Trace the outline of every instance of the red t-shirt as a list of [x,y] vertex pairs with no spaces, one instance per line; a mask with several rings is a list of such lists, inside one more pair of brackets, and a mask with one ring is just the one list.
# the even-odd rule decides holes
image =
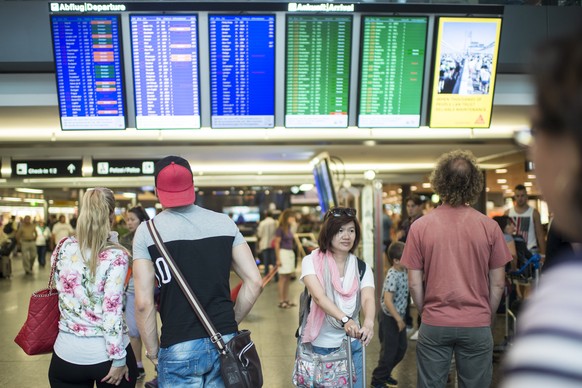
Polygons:
[[402,258],[403,265],[409,269],[424,271],[425,283],[422,319],[426,324],[434,326],[465,327],[481,327],[490,325],[491,317],[489,298],[489,271],[504,266],[512,258],[500,228],[496,222],[471,207],[465,206],[455,207],[445,204],[435,209],[427,215],[415,221],[411,226]]

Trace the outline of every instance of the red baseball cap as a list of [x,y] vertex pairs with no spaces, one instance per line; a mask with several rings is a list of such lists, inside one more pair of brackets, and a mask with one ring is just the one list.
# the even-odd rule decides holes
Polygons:
[[194,204],[195,196],[193,178],[191,168],[187,160],[177,156],[167,156],[156,163],[154,171],[155,183],[158,199],[164,208],[170,208],[190,205]]

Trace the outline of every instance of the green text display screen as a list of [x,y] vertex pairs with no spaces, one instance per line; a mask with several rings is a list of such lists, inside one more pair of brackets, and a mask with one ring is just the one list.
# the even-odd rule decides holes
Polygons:
[[285,123],[286,127],[348,127],[348,105],[351,51],[352,16],[312,16],[299,15],[287,17],[286,72],[286,100]]
[[384,16],[380,17],[370,16],[363,18],[361,58],[361,66],[358,126],[363,127],[419,127],[420,119],[427,27],[427,17],[396,17]]

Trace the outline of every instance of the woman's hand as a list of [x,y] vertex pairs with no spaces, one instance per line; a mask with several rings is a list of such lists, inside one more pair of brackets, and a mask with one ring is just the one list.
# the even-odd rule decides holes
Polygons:
[[126,364],[121,367],[117,367],[111,366],[109,373],[100,381],[102,382],[114,385],[119,385],[124,377],[128,381],[130,381],[129,376],[129,370]]
[[373,337],[374,333],[373,322],[364,322],[364,325],[359,329],[357,338],[360,338],[361,341],[364,346],[367,346],[370,342]]
[[344,329],[347,335],[354,338],[360,338],[359,335],[359,328],[357,324],[353,319],[349,319],[347,323],[344,325]]

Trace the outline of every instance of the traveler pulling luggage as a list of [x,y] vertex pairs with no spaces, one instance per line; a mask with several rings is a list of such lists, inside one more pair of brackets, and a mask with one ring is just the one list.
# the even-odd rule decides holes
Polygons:
[[0,242],[0,276],[3,278],[7,278],[11,277],[12,273],[12,259],[10,255],[16,244],[15,240],[12,238],[6,238],[4,241]]

